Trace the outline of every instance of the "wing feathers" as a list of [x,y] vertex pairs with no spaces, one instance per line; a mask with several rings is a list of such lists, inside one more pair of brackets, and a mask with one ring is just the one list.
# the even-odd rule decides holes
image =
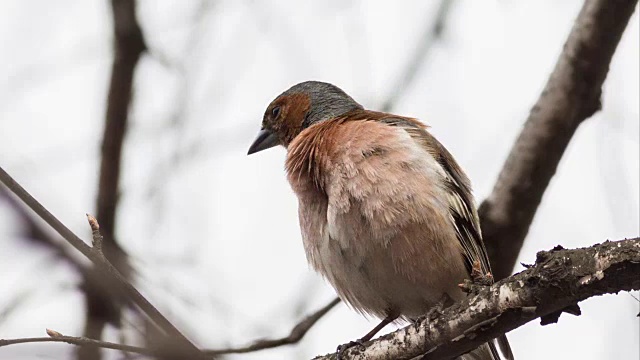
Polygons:
[[464,253],[466,267],[470,275],[474,263],[478,262],[481,267],[481,271],[485,274],[490,272],[489,260],[483,242],[477,213],[471,190],[470,182],[453,157],[442,144],[437,141],[427,130],[426,126],[414,119],[397,117],[389,117],[378,120],[383,123],[403,128],[415,141],[419,143],[433,156],[443,169],[445,174],[446,188],[448,192],[447,196],[449,200],[452,224],[456,229],[457,235]]

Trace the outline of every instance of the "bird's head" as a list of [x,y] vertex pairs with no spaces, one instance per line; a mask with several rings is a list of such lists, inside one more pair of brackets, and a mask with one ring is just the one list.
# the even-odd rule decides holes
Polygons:
[[279,145],[287,146],[301,131],[316,123],[338,117],[354,110],[363,109],[361,105],[339,88],[331,84],[317,81],[307,81],[295,85],[280,95],[270,103],[265,112],[262,123],[262,127],[257,137],[249,149],[248,154],[255,153]]

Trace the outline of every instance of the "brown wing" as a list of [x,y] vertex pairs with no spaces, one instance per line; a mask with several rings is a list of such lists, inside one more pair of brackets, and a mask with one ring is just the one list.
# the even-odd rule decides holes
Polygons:
[[[452,223],[455,227],[457,236],[463,250],[463,254],[467,271],[471,275],[475,264],[479,264],[482,275],[490,273],[490,266],[487,253],[483,241],[477,212],[469,179],[446,148],[427,131],[427,126],[414,119],[378,112],[362,111],[350,116],[344,116],[337,121],[351,121],[355,120],[368,121],[376,121],[404,129],[414,140],[420,144],[433,156],[443,169],[446,178],[449,202],[449,207]],[[487,343],[493,359],[497,360],[501,358],[497,349],[499,347],[506,359],[513,360],[513,355],[506,337],[503,335]]]
[[[450,213],[453,224],[456,228],[457,237],[462,247],[467,271],[471,276],[475,263],[479,264],[483,276],[491,272],[488,256],[482,238],[479,220],[472,192],[470,181],[447,149],[428,132],[426,126],[414,119],[397,117],[388,117],[378,120],[389,125],[401,127],[409,133],[411,137],[423,145],[428,152],[432,154],[445,171],[450,207]],[[513,360],[513,354],[505,334],[487,343],[491,355],[494,360],[501,359],[497,348],[499,347],[506,359]]]
[[491,272],[487,253],[482,239],[481,230],[469,179],[459,166],[453,157],[442,144],[429,133],[426,126],[414,119],[398,117],[386,117],[379,120],[384,123],[403,128],[414,139],[427,149],[442,167],[445,171],[450,207],[450,213],[453,224],[456,228],[457,236],[463,248],[466,268],[470,275],[474,263],[478,263],[483,274]]

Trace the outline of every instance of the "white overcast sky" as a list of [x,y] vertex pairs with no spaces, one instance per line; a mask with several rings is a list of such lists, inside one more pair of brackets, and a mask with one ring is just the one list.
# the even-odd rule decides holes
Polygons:
[[[137,70],[131,122],[125,146],[118,238],[135,260],[141,290],[199,345],[213,347],[243,344],[254,338],[286,335],[298,318],[332,299],[334,290],[307,267],[297,224],[297,203],[283,172],[284,149],[275,149],[249,157],[245,153],[258,129],[266,105],[283,90],[300,81],[315,79],[337,84],[368,108],[378,109],[409,60],[424,29],[433,21],[438,1],[211,1],[141,0],[138,14],[152,54],[144,56]],[[89,238],[84,213],[94,212],[99,152],[112,52],[110,8],[105,0],[3,0],[0,11],[0,164],[79,235]],[[411,86],[392,111],[424,120],[466,169],[474,184],[479,201],[490,192],[502,163],[555,62],[583,1],[457,0],[450,12],[441,41],[434,45]],[[536,252],[560,244],[568,248],[639,235],[639,31],[637,10],[615,55],[604,90],[603,110],[579,127],[543,200],[519,260],[531,264]],[[46,327],[71,335],[81,335],[83,306],[75,274],[45,251],[24,241],[9,206],[0,202],[0,314],[17,294],[27,294],[22,304],[7,316],[0,316],[0,338],[43,336]],[[508,334],[517,359],[639,359],[639,304],[627,292],[583,301],[581,317],[563,315],[558,324],[542,327],[534,321]],[[295,346],[228,358],[235,359],[303,359],[333,351],[336,345],[360,337],[375,324],[340,304]],[[35,344],[0,348],[0,359],[67,359],[74,348],[63,344]],[[110,330],[109,339],[117,341],[117,334]]]

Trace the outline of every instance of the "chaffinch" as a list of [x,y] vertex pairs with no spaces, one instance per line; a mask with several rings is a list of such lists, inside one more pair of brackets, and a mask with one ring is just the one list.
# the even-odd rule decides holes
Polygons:
[[[469,278],[474,270],[490,275],[489,262],[482,239],[478,217],[469,180],[452,156],[427,130],[427,126],[412,118],[367,110],[339,88],[329,83],[309,81],[294,85],[271,102],[264,115],[261,131],[247,153],[251,154],[279,145],[286,147],[287,153],[285,166],[289,181],[299,200],[299,219],[306,256],[311,266],[328,280],[343,300],[359,313],[378,316],[382,322],[358,341],[367,341],[386,325],[397,320],[413,320],[425,314],[445,297],[458,301],[466,295],[457,285]],[[465,355],[474,359],[499,359],[496,341],[505,357],[513,359],[506,337],[502,337]]]

